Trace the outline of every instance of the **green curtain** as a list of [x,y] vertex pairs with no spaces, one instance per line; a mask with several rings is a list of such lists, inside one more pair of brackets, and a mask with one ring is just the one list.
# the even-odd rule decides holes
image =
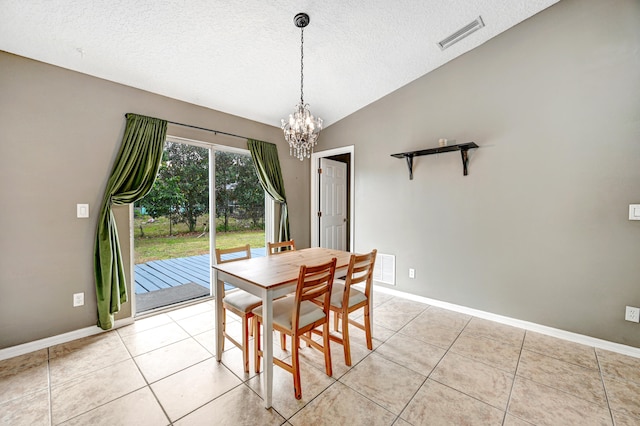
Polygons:
[[276,145],[271,143],[250,139],[247,142],[259,180],[264,190],[277,202],[281,204],[280,219],[279,242],[291,240],[290,235],[287,202],[286,200],[284,184]]
[[96,285],[98,316],[98,326],[106,330],[113,327],[115,313],[119,311],[122,303],[127,301],[126,279],[116,225],[112,210],[112,204],[120,205],[133,203],[146,195],[151,189],[156,177],[162,158],[167,127],[167,121],[133,114],[126,114],[127,121],[122,143],[106,187],[97,227],[94,255],[94,270]]

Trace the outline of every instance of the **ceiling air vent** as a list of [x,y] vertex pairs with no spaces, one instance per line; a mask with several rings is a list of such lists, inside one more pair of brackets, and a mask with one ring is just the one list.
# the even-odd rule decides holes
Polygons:
[[443,50],[447,48],[461,40],[472,33],[483,27],[484,27],[484,23],[480,15],[478,18],[444,39],[438,43],[439,47]]

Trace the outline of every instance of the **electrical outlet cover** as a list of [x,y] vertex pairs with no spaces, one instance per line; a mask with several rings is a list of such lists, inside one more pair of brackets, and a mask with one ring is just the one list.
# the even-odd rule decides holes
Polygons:
[[73,307],[77,307],[85,305],[84,304],[84,293],[77,293],[73,295]]
[[640,323],[640,308],[628,306],[626,307],[625,316],[625,320],[633,322]]

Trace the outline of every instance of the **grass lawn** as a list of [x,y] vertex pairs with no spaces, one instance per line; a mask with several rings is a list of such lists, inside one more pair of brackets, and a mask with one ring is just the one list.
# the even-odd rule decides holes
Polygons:
[[[136,236],[134,241],[135,253],[135,264],[143,263],[154,260],[161,260],[180,257],[185,257],[205,254],[209,253],[209,233],[203,234],[198,232],[191,234],[185,234],[174,236],[141,237]],[[227,233],[219,232],[216,235],[216,246],[219,248],[228,248],[240,246],[248,244],[253,248],[265,246],[265,239],[263,229],[258,231],[228,232]]]
[[[205,254],[209,253],[209,234],[205,227],[209,220],[208,213],[198,218],[195,232],[190,233],[186,224],[182,223],[174,224],[171,231],[173,235],[169,236],[169,220],[165,217],[161,217],[151,221],[150,216],[137,216],[134,220],[134,240],[135,264],[145,263],[150,261],[192,256]],[[264,229],[250,229],[251,223],[247,220],[229,219],[229,232],[222,232],[223,226],[223,218],[217,218],[216,247],[221,248],[230,248],[249,244],[252,248],[265,247]]]

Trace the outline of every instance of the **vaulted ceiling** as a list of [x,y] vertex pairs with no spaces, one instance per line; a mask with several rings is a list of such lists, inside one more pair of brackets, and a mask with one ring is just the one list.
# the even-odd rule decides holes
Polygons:
[[[310,24],[304,31],[304,99],[314,114],[323,118],[326,127],[472,49],[553,4],[559,0],[369,0],[365,1],[255,0],[232,1],[210,0],[108,0],[0,0],[0,49],[12,53],[166,96],[276,126],[291,112],[300,98],[300,30],[294,26],[293,18],[300,11],[310,15]],[[437,43],[479,17],[486,25],[450,48],[441,50]]]

